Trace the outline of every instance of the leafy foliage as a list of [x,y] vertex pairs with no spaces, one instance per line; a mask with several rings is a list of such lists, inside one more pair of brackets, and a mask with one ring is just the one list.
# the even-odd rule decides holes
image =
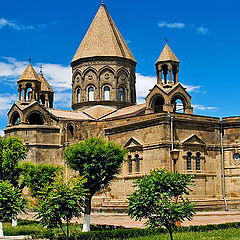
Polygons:
[[22,176],[23,174],[22,185],[25,186],[25,185],[30,189],[32,197],[39,197],[41,190],[46,186],[44,185],[49,185],[54,182],[57,176],[62,170],[63,169],[59,166],[50,165],[44,164],[35,165],[32,163],[26,162],[20,165]]
[[13,186],[10,182],[11,181],[6,181],[0,180],[0,219],[1,223],[2,221],[11,219],[13,215],[17,215],[24,207],[26,203],[26,202],[21,195],[22,191],[16,187]]
[[24,146],[22,140],[19,138],[10,137],[8,138],[4,138],[0,136],[0,180],[8,180],[16,187],[18,184],[18,182],[20,174],[20,170],[18,166],[18,162],[26,158],[26,155],[28,150],[26,146]]
[[[135,183],[138,188],[135,192],[130,195],[129,200],[129,216],[132,218],[136,217],[136,220],[141,220],[144,218],[148,219],[146,224],[152,228],[165,226],[169,232],[172,240],[172,232],[175,226],[175,223],[179,221],[182,222],[186,219],[191,220],[194,213],[194,206],[188,199],[184,199],[183,195],[188,195],[190,190],[189,187],[192,181],[192,176],[178,173],[171,173],[164,170],[158,170],[152,171],[150,175],[146,175],[140,179],[136,179]],[[179,199],[176,201],[177,197]]]
[[[82,212],[82,208],[80,207],[84,205],[83,195],[84,197],[84,191],[83,186],[84,182],[83,178],[72,178],[66,182],[64,180],[62,176],[55,181],[51,184],[47,185],[42,189],[41,198],[38,199],[38,204],[37,208],[38,212],[37,217],[43,225],[51,228],[54,227],[59,227],[62,231],[66,239],[70,238],[69,237],[69,224],[70,220],[74,217],[80,217]],[[65,221],[67,225],[67,232],[65,233],[63,226],[63,221]]]
[[65,151],[65,158],[68,165],[73,169],[79,172],[80,176],[84,176],[86,179],[85,188],[89,190],[91,195],[93,195],[98,191],[106,187],[114,177],[119,172],[126,153],[126,150],[116,143],[110,142],[100,138],[89,138],[85,140],[75,144],[69,146]]

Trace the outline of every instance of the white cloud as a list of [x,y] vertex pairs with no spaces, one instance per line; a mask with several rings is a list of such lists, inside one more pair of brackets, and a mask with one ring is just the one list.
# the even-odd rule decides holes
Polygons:
[[209,29],[205,27],[200,27],[198,28],[197,29],[197,33],[205,35],[210,33]]
[[[72,78],[72,74],[71,67],[69,66],[64,66],[60,64],[56,64],[42,63],[43,67],[43,73],[45,77],[55,91],[63,91],[69,89],[71,89]],[[38,65],[34,67],[37,69],[39,65]]]
[[200,92],[200,90],[201,86],[187,85],[183,84],[182,83],[183,87],[185,87],[188,92]]
[[16,30],[30,30],[34,28],[34,27],[30,25],[28,26],[17,23],[16,21],[8,20],[4,18],[0,18],[0,29],[4,27],[8,27],[12,28]]
[[71,108],[72,94],[71,92],[56,92],[55,95],[55,108],[65,109],[67,108]]
[[0,94],[0,109],[1,111],[5,111],[8,110],[17,99],[17,94],[11,94],[7,93],[5,94]]
[[4,136],[4,131],[2,130],[0,130],[0,136]]
[[157,81],[156,77],[150,76],[146,76],[139,74],[141,73],[136,73],[136,85],[137,99],[137,103],[139,104],[145,102],[145,98],[148,94],[150,89],[154,87],[154,86],[157,82]]
[[219,108],[217,107],[208,107],[201,105],[197,104],[193,104],[192,107],[196,110],[203,110],[201,111],[208,110],[216,110]]
[[182,29],[183,28],[187,25],[186,24],[178,22],[172,23],[168,23],[164,21],[160,22],[158,24],[159,27],[174,28]]

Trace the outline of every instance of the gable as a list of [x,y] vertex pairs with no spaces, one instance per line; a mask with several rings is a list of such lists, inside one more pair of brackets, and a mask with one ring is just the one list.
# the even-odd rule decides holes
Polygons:
[[194,145],[197,146],[195,145],[204,146],[206,145],[204,141],[199,137],[195,134],[192,135],[183,141],[182,142],[183,145]]
[[131,149],[142,149],[142,145],[139,141],[132,137],[126,142],[126,144],[124,146],[124,148]]

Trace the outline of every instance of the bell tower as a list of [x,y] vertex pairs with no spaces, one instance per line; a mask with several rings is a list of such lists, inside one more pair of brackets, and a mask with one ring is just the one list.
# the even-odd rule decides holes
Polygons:
[[155,64],[156,68],[157,80],[157,84],[163,85],[168,84],[173,85],[178,83],[178,79],[179,65],[180,61],[178,59],[172,51],[168,45],[166,39],[166,44],[163,50]]
[[72,106],[73,110],[82,110],[95,105],[100,105],[112,107],[116,109],[136,104],[136,94],[135,81],[136,83],[135,71],[136,61],[123,38],[112,19],[103,1],[86,34],[81,43],[71,63],[72,69]]
[[17,81],[18,97],[18,101],[22,104],[27,104],[30,102],[39,100],[39,96],[41,89],[41,81],[38,76],[36,72],[32,66],[31,62],[31,58],[29,58],[29,63],[27,67]]
[[172,51],[166,41],[166,43],[158,59],[155,64],[156,68],[157,79],[157,83],[150,92],[146,98],[146,113],[176,112],[178,113],[193,114],[193,109],[191,105],[191,97],[186,90],[180,83],[178,78],[179,66],[180,61],[178,59]]

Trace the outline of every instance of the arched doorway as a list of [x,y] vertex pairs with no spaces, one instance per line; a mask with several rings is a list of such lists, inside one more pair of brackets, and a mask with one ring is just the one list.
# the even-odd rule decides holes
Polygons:
[[32,113],[28,116],[28,117],[27,119],[29,124],[32,125],[43,125],[44,123],[44,121],[42,115],[36,112]]
[[154,99],[153,106],[154,113],[158,113],[163,112],[164,99],[160,96],[158,96]]

